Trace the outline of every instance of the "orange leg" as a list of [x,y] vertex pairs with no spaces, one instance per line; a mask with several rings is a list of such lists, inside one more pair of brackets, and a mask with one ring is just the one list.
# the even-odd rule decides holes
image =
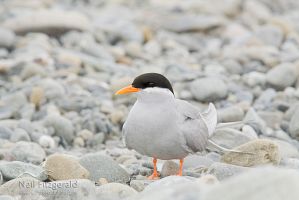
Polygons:
[[147,178],[151,180],[158,179],[159,179],[159,175],[157,171],[157,159],[155,158],[153,158],[154,170],[152,175]]
[[183,169],[183,165],[184,159],[180,159],[180,164],[179,171],[177,175],[180,176],[182,176]]

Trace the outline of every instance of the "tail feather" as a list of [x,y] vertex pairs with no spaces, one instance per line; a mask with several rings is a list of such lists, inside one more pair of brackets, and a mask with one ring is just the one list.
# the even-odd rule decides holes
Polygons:
[[208,130],[209,137],[211,137],[213,134],[216,128],[217,122],[217,112],[215,107],[213,103],[210,103],[209,106],[209,108],[204,112],[200,114],[205,123],[206,123]]

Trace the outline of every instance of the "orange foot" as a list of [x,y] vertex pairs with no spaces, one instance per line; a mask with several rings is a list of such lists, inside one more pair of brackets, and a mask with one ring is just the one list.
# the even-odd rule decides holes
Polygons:
[[153,173],[152,175],[148,177],[148,180],[156,180],[160,179],[159,174],[157,173]]
[[157,171],[157,165],[156,167],[157,163],[157,159],[155,158],[153,158],[153,160],[154,170],[152,175],[147,178],[150,180],[155,180],[159,179],[159,175]]
[[183,161],[185,160],[181,159],[180,160],[180,166],[179,171],[177,175],[178,176],[182,176],[183,168]]

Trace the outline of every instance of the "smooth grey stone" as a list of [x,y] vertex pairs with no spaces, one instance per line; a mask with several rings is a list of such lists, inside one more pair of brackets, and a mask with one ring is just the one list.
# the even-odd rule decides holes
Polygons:
[[133,198],[131,197],[137,194],[137,191],[127,185],[126,185],[119,183],[108,183],[100,186],[96,187],[96,195],[98,199],[106,200],[119,199],[124,199]]
[[39,186],[34,188],[33,192],[42,196],[47,200],[83,200],[81,199],[96,200],[96,194],[95,185],[92,181],[85,179],[69,179],[71,180],[66,180],[47,182],[40,183]]
[[80,158],[79,163],[90,172],[90,179],[93,181],[97,182],[101,178],[106,178],[108,182],[112,182],[127,183],[129,180],[129,174],[122,168],[113,160],[109,157],[103,155],[99,153],[89,153],[91,154],[87,154]]
[[0,126],[0,138],[3,139],[9,139],[14,133],[12,130],[6,127],[2,126]]
[[299,108],[297,108],[294,113],[289,123],[289,131],[291,136],[295,138],[299,138],[299,122],[298,124],[299,120]]
[[250,170],[251,169],[247,167],[243,167],[229,164],[224,163],[220,163],[216,162],[217,163],[212,164],[208,169],[207,173],[212,174],[216,176],[219,181],[220,179],[220,181],[239,174],[246,172]]
[[46,156],[45,152],[38,144],[31,142],[19,141],[21,142],[17,142],[16,145],[12,147],[11,152],[12,155],[15,160],[19,161],[28,162],[36,164],[40,164],[44,160]]
[[270,167],[265,168],[261,168],[253,169],[249,171],[238,176],[232,178],[214,187],[202,196],[203,199],[208,200],[216,200],[220,199],[225,200],[260,200],[265,199],[278,200],[285,199],[287,194],[287,200],[297,200],[299,195],[298,186],[299,188],[299,175],[298,171],[294,170],[286,169],[281,169]]
[[247,124],[251,126],[257,132],[255,133],[261,134],[265,134],[266,132],[266,124],[264,120],[259,116],[253,108],[250,108],[247,112],[243,120],[245,124]]
[[285,63],[281,64],[268,71],[268,72],[266,75],[267,82],[276,89],[278,90],[282,90],[286,88],[287,87],[292,86],[295,82],[297,78],[297,75],[296,68],[293,64],[289,63]]
[[29,32],[43,32],[52,35],[57,35],[61,34],[70,30],[86,30],[90,29],[90,22],[85,16],[80,13],[73,11],[46,10],[40,10],[38,11],[31,12],[24,15],[21,13],[15,16],[4,21],[3,26],[11,29],[19,34],[25,34]]
[[228,89],[227,86],[221,79],[209,77],[205,77],[207,78],[201,78],[196,80],[191,83],[190,88],[192,93],[196,100],[210,102],[210,101],[214,101],[222,99],[226,97],[228,93]]
[[54,130],[54,134],[63,138],[70,144],[74,138],[74,127],[71,121],[68,119],[60,115],[56,114],[51,114],[47,116],[44,121],[44,125],[47,127],[52,127]]
[[1,27],[0,30],[0,47],[9,48],[11,48],[14,44],[16,40],[16,37],[14,32],[8,29]]
[[0,171],[2,172],[3,176],[3,177],[6,181],[17,178],[18,177],[25,177],[23,176],[33,177],[41,181],[43,181],[47,179],[47,174],[46,176],[45,172],[42,167],[31,164],[18,161],[14,161],[10,162],[0,163]]

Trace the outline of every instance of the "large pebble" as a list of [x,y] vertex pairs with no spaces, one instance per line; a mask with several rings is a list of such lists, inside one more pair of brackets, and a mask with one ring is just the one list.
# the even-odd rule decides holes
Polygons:
[[74,138],[74,128],[72,122],[68,119],[60,115],[56,114],[51,114],[47,116],[44,122],[44,123],[46,127],[51,127],[55,130],[54,134],[63,138],[69,143],[71,143]]
[[173,161],[165,161],[163,164],[161,172],[161,177],[164,177],[178,174],[179,170],[179,165]]
[[80,164],[87,169],[90,173],[90,179],[96,182],[101,178],[105,178],[109,181],[107,182],[112,182],[127,183],[129,180],[129,174],[115,162],[115,161],[108,157],[98,153],[92,153],[85,155],[81,158],[80,159]]
[[298,139],[299,137],[299,122],[298,124],[299,120],[299,108],[297,108],[296,110],[295,108],[294,114],[293,114],[289,123],[289,131],[291,136]]
[[287,198],[289,200],[297,200],[299,195],[298,186],[299,188],[299,174],[296,170],[291,170],[272,168],[264,168],[260,169],[255,169],[230,179],[216,186],[202,196],[204,200],[241,200],[265,200],[263,199],[279,200]]
[[280,163],[281,157],[278,145],[274,142],[270,140],[262,139],[257,139],[259,140],[254,140],[240,146],[234,149],[235,150],[243,152],[243,153],[232,152],[228,152],[223,155],[222,160],[223,161],[227,163],[242,166],[254,166],[266,164],[274,164],[276,165]]
[[220,79],[208,77],[204,78],[201,78],[192,82],[190,86],[191,91],[195,98],[196,99],[200,101],[208,101],[206,102],[214,101],[225,98],[226,97],[228,92],[228,88],[226,84]]
[[19,141],[21,142],[17,142],[15,146],[12,147],[11,152],[11,153],[15,160],[19,161],[35,163],[35,164],[39,164],[44,160],[46,156],[45,152],[38,144],[31,142]]
[[62,154],[54,154],[46,158],[45,164],[45,168],[46,172],[51,180],[58,180],[79,179],[86,179],[89,177],[89,173],[79,162],[79,161],[72,157],[68,155]]
[[[238,130],[231,128],[220,128],[222,129],[217,129],[214,134],[213,134],[211,139],[217,144],[226,148],[230,148],[229,149],[233,148],[250,141],[254,139],[257,139],[252,136],[253,135],[246,134]],[[210,144],[209,147],[212,147]]]
[[117,199],[127,199],[137,194],[137,191],[127,185],[126,185],[119,183],[109,183],[96,187],[96,194],[98,199],[106,200]]
[[40,182],[38,180],[31,177],[22,177],[24,178],[19,178],[13,179],[0,186],[0,193],[1,195],[5,195],[18,196],[23,194],[25,198],[25,196],[30,194],[36,186],[38,186]]
[[47,179],[47,176],[45,172],[42,168],[42,167],[31,164],[18,161],[12,161],[14,162],[10,162],[0,163],[0,170],[2,173],[4,179],[6,180],[10,180],[16,178],[20,176],[32,176],[36,178],[41,181],[43,181]]
[[268,72],[266,75],[266,79],[268,83],[276,89],[281,90],[285,89],[287,87],[292,86],[295,82],[297,78],[297,74],[296,69],[294,65],[290,63],[285,63],[281,64],[268,71]]
[[235,176],[241,173],[247,172],[250,168],[233,165],[224,163],[215,162],[215,163],[210,166],[207,171],[208,174],[211,174],[217,177],[217,179],[221,181],[222,180],[226,179],[230,177]]
[[244,110],[237,106],[231,106],[226,108],[217,110],[218,117],[217,115],[218,122],[228,122],[241,121],[243,119],[244,115]]
[[9,48],[13,46],[15,42],[16,36],[15,38],[15,33],[12,31],[8,29],[1,27],[0,30],[0,47]]
[[83,15],[77,12],[73,11],[46,10],[40,10],[32,12],[25,15],[19,14],[12,18],[7,19],[3,24],[3,26],[8,28],[14,31],[19,34],[25,34],[29,32],[42,32],[53,35],[57,35],[66,32],[70,30],[88,30],[90,27],[90,23],[88,19]]
[[92,181],[85,179],[73,179],[69,180],[64,180],[48,182],[45,182],[39,185],[39,187],[35,187],[33,191],[36,194],[40,194],[43,198],[44,199],[49,199],[70,200],[80,200],[85,199],[92,200],[96,200],[96,192],[94,183]]

